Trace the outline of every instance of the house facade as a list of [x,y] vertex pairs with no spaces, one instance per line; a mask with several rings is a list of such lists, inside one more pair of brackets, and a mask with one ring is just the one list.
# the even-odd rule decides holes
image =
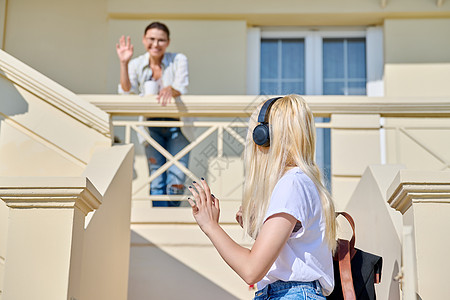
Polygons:
[[[138,142],[139,126],[138,116],[192,117],[191,124],[184,119],[174,126],[194,126],[195,138],[187,152],[191,151],[188,179],[207,177],[223,204],[221,221],[229,234],[246,246],[252,246],[233,219],[240,202],[243,171],[241,156],[246,133],[245,122],[256,105],[271,95],[303,94],[315,113],[318,130],[317,158],[338,209],[348,211],[354,216],[357,226],[357,246],[384,257],[383,278],[376,290],[380,299],[408,299],[416,294],[425,299],[449,294],[449,289],[435,289],[436,274],[445,274],[445,253],[429,247],[433,244],[444,250],[450,243],[441,229],[448,228],[447,214],[450,210],[448,192],[450,157],[447,150],[450,132],[450,2],[445,0],[251,1],[103,0],[70,2],[50,0],[1,0],[0,5],[0,161],[0,263],[0,299],[18,299],[35,295],[47,299],[176,299],[181,292],[196,299],[250,299],[254,291],[226,266],[194,223],[186,203],[175,209],[153,209],[148,192],[149,174],[143,145]],[[162,21],[172,30],[169,51],[185,53],[189,61],[190,82],[188,95],[162,110],[154,97],[118,96],[119,66],[114,46],[122,35],[130,36],[137,56],[145,52],[141,43],[144,27],[153,21]],[[44,265],[48,272],[36,279]],[[52,283],[63,276],[56,290]],[[121,143],[112,143],[115,135]]]

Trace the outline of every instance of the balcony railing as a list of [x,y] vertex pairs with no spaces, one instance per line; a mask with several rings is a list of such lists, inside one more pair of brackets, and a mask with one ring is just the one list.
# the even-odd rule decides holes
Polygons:
[[[340,179],[347,177],[352,179],[359,178],[367,165],[375,163],[405,163],[400,156],[400,143],[412,143],[440,163],[439,170],[448,168],[450,160],[434,146],[435,141],[429,142],[420,137],[424,131],[444,133],[445,137],[450,131],[450,99],[442,98],[400,98],[353,96],[304,96],[316,117],[331,118],[329,123],[316,123],[316,128],[331,128],[334,139],[331,146],[332,167],[331,174],[333,189],[340,190]],[[172,165],[176,165],[192,180],[199,180],[195,172],[179,163],[179,159],[217,132],[215,152],[217,160],[224,157],[224,133],[227,133],[227,139],[234,139],[240,146],[242,151],[245,141],[245,134],[241,133],[247,125],[248,118],[259,103],[270,96],[184,96],[165,107],[158,104],[155,97],[142,97],[130,95],[81,95],[86,99],[112,116],[112,122],[115,131],[123,128],[124,143],[131,143],[133,131],[167,158],[167,163],[145,179],[134,185],[133,192],[135,200],[150,182],[165,171]],[[190,126],[204,129],[191,143],[173,157],[139,126],[177,127]],[[349,147],[348,143],[343,142],[341,132],[356,134],[361,134],[362,140],[348,138],[349,143],[356,142],[352,147],[363,153],[367,152],[367,159],[362,156],[362,161],[355,162],[346,170],[342,170],[339,161],[352,161],[351,153],[345,153],[345,149]],[[123,118],[138,116],[153,117],[182,118],[181,121],[141,121]],[[147,200],[186,200],[185,196],[167,196],[150,196]],[[374,134],[371,145],[365,142],[365,131]],[[197,117],[197,120],[186,122],[182,117]],[[375,144],[378,148],[370,158],[370,152]],[[355,169],[355,164],[362,165]],[[417,135],[417,130],[422,132]]]
[[[260,102],[272,96],[236,95],[186,95],[165,107],[158,104],[156,98],[152,96],[141,97],[133,95],[79,95],[113,116],[137,116],[141,115],[151,117],[180,117],[185,116],[208,117],[248,117]],[[417,116],[422,117],[450,117],[450,98],[431,98],[417,97],[413,98],[352,96],[303,96],[317,117],[329,117],[333,114],[379,114],[383,117],[392,117],[396,116],[407,117]]]

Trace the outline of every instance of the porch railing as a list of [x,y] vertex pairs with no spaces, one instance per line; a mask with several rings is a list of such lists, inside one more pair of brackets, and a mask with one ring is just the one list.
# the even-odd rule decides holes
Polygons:
[[[158,104],[155,97],[142,97],[130,95],[80,95],[111,115],[114,129],[124,128],[124,143],[132,142],[133,131],[167,158],[167,163],[133,187],[134,198],[153,180],[174,164],[192,180],[199,180],[192,170],[183,166],[178,160],[217,131],[216,158],[224,157],[224,132],[243,147],[245,143],[245,136],[237,131],[247,126],[247,119],[261,101],[267,100],[271,96],[200,96],[188,95],[164,107]],[[450,99],[442,98],[400,98],[353,96],[304,96],[316,116],[330,118],[330,122],[316,122],[316,128],[330,128],[333,136],[338,137],[341,132],[364,135],[364,131],[375,132],[374,142],[380,148],[369,158],[354,163],[362,166],[357,170],[341,170],[338,161],[332,163],[331,175],[333,182],[333,188],[339,189],[339,180],[346,177],[353,180],[360,177],[366,165],[376,163],[406,163],[399,156],[391,153],[398,151],[400,135],[440,162],[440,170],[448,168],[450,160],[413,131],[418,128],[422,130],[450,132]],[[176,155],[172,155],[154,140],[139,126],[177,127],[188,126],[206,129],[187,146]],[[124,120],[124,117],[137,117],[137,116],[170,118],[199,117],[197,121],[150,121]],[[331,141],[332,159],[341,154],[340,148],[344,149],[349,145]],[[150,196],[147,200],[186,200],[185,196],[163,196]],[[353,146],[364,152],[365,143]],[[422,120],[415,126],[405,121]],[[352,160],[352,157],[339,157],[339,160]],[[200,120],[201,117],[213,118],[213,120]]]

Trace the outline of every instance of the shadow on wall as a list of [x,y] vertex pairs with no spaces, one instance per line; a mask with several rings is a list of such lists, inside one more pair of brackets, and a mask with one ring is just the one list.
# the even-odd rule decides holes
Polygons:
[[[2,135],[2,125],[7,117],[10,117],[16,115],[24,114],[28,112],[28,104],[13,85],[10,81],[1,76],[2,72],[0,68],[0,144],[3,138]],[[4,270],[4,264],[6,256],[6,243],[8,228],[8,221],[9,209],[4,202],[0,200],[0,281],[2,281],[2,278]],[[0,282],[0,298],[2,293],[3,283]],[[1,144],[0,146],[0,156],[1,154]],[[4,172],[2,175],[5,176]]]
[[[0,76],[0,120],[4,120],[5,115],[10,117],[16,115],[24,114],[28,112],[28,104],[22,96],[10,81]],[[1,128],[1,121],[0,123],[0,130]]]
[[132,230],[131,235],[130,267],[129,274],[128,300],[153,299],[175,300],[176,299],[198,299],[232,300],[237,298],[198,273],[171,256],[155,245]]
[[389,289],[389,298],[387,299],[400,299],[400,293],[399,288],[398,281],[396,278],[398,275],[400,270],[399,269],[399,265],[397,261],[396,261],[390,278],[391,282]]

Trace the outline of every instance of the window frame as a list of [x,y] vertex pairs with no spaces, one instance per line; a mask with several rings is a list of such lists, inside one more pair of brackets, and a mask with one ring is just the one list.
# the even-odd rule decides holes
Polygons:
[[323,61],[322,59],[323,39],[330,38],[365,38],[366,42],[366,95],[371,96],[384,96],[383,69],[384,64],[383,57],[383,36],[382,27],[329,28],[284,28],[281,31],[279,27],[254,27],[248,29],[247,40],[247,94],[260,94],[260,48],[262,39],[278,39],[297,38],[304,39],[305,43],[305,95],[323,95]]

